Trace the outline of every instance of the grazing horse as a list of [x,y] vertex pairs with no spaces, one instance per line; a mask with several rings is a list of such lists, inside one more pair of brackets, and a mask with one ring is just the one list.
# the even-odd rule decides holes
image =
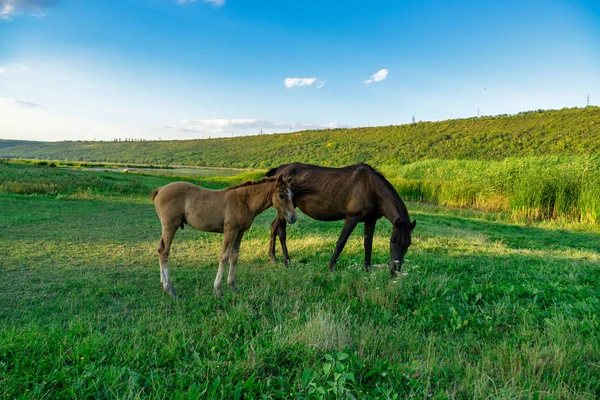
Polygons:
[[256,216],[272,206],[277,209],[279,218],[291,224],[295,223],[297,218],[292,201],[292,194],[289,183],[284,177],[278,177],[267,177],[257,181],[250,181],[222,190],[210,190],[185,182],[175,182],[153,190],[151,196],[162,225],[162,233],[158,249],[161,282],[165,291],[172,297],[176,296],[168,271],[168,259],[173,238],[178,228],[183,229],[185,223],[196,229],[207,232],[219,232],[224,234],[217,275],[214,284],[214,289],[218,297],[222,295],[221,286],[225,267],[229,260],[228,286],[235,292],[235,267],[238,261],[240,245],[244,232],[249,229]]
[[[338,168],[331,168],[299,163],[280,165],[267,172],[266,176],[283,176],[291,180],[294,205],[310,217],[322,221],[345,220],[344,225],[329,263],[329,268],[334,271],[336,262],[345,245],[348,238],[358,223],[363,221],[364,225],[365,270],[370,271],[373,236],[377,220],[384,215],[393,225],[390,243],[390,271],[392,275],[401,270],[404,257],[411,242],[411,233],[416,225],[416,221],[410,222],[408,210],[396,191],[383,175],[367,164],[359,164]],[[286,244],[286,221],[279,216],[272,222],[269,249],[269,256],[273,262],[277,262],[275,255],[275,236],[280,238],[285,264],[289,266],[289,257]]]

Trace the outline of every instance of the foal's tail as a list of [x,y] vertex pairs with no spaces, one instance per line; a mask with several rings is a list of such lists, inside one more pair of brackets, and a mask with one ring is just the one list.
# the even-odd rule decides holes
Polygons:
[[151,193],[151,200],[154,201],[155,197],[156,197],[160,190],[160,188],[155,188],[157,189],[153,189]]

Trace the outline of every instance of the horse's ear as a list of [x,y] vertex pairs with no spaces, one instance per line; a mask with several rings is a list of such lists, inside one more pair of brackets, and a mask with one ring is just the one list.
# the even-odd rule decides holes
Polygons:
[[402,220],[401,222],[400,218],[397,218],[394,222],[394,224],[393,224],[396,229],[398,229],[402,228]]
[[413,228],[415,228],[417,223],[416,220],[413,220],[411,224],[411,231],[415,229]]

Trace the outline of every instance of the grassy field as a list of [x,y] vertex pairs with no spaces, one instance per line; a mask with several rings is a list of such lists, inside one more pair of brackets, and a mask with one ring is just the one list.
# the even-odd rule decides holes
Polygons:
[[501,161],[485,160],[425,160],[402,166],[385,166],[381,169],[391,181],[404,199],[450,206],[509,212],[515,220],[545,219],[576,221],[587,223],[600,223],[600,156],[587,157],[546,156],[533,157],[508,158]]
[[263,170],[293,161],[339,166],[364,162],[381,169],[403,197],[410,200],[435,204],[509,213],[515,221],[549,219],[598,225],[600,218],[600,106],[569,109],[525,112],[517,114],[410,124],[396,126],[327,130],[247,137],[181,141],[69,142],[49,143],[0,140],[0,157],[16,157],[39,159],[33,162],[50,164],[54,160],[67,160],[71,166],[93,166],[100,162],[106,165],[117,162],[138,168],[144,165],[190,165],[216,167],[258,168]]
[[283,134],[200,140],[103,142],[81,141],[48,143],[36,142],[0,141],[0,157],[132,163],[206,166],[268,169],[291,160],[330,166],[340,166],[363,162],[379,165],[401,165],[427,159],[452,160],[456,159],[499,160],[509,157],[524,157],[553,155],[588,156],[600,153],[600,106],[569,109],[525,112],[514,115],[502,115],[400,125],[311,131]]
[[[342,223],[321,223],[303,216],[287,231],[292,267],[269,264],[267,253],[268,233],[274,210],[261,214],[243,240],[237,277],[239,294],[226,291],[223,299],[215,299],[212,288],[222,236],[185,229],[176,235],[170,259],[172,280],[181,298],[175,301],[161,291],[156,250],[161,227],[147,193],[172,178],[0,164],[0,277],[0,397],[41,399],[68,398],[384,398],[541,398],[594,399],[600,395],[600,235],[596,225],[532,222],[529,226],[513,224],[509,215],[408,203],[409,210],[418,223],[402,274],[392,280],[384,266],[367,275],[362,269],[362,230],[353,233],[334,273],[328,272],[327,263]],[[374,242],[374,262],[384,264],[389,260],[389,222],[379,221]],[[208,178],[195,181],[216,188],[243,178]]]

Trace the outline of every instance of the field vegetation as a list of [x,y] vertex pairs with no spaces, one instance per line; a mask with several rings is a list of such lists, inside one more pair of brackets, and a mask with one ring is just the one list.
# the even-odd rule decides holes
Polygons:
[[382,171],[406,200],[508,213],[516,220],[552,219],[597,224],[600,220],[600,107],[527,112],[518,114],[381,127],[327,130],[225,139],[179,141],[78,142],[45,143],[41,142],[0,141],[0,156],[38,158],[34,163],[91,167],[115,164],[137,167],[147,164],[152,166],[187,165],[218,167],[268,168],[293,161],[339,166],[360,162],[366,162]]
[[[243,241],[238,272],[239,294],[226,291],[223,299],[214,298],[212,288],[222,236],[185,229],[176,235],[170,259],[172,279],[181,297],[175,301],[161,291],[156,250],[161,227],[148,195],[150,189],[170,182],[173,178],[109,172],[94,172],[44,166],[0,163],[0,277],[0,396],[4,398],[224,398],[309,399],[364,398],[541,398],[592,399],[600,397],[600,238],[597,227],[545,221],[515,224],[509,214],[408,203],[409,211],[418,223],[402,274],[391,279],[384,265],[389,257],[390,223],[381,220],[375,234],[373,260],[382,264],[369,274],[362,270],[362,231],[351,236],[336,273],[329,273],[327,263],[342,223],[322,223],[303,216],[288,231],[288,244],[293,260],[290,268],[268,263],[267,248],[269,226],[276,213],[272,209],[258,217]],[[226,178],[198,178],[193,181],[216,189],[257,175],[261,172]],[[419,164],[398,172],[419,179],[420,167],[442,174],[434,164]]]
[[558,155],[595,155],[600,153],[600,106],[570,109],[526,112],[515,115],[505,115],[389,126],[307,131],[295,133],[219,139],[163,141],[91,142],[82,141],[51,143],[0,143],[0,157],[149,164],[249,168],[266,169],[292,160],[329,166],[341,166],[365,161],[376,166],[406,164],[426,159],[452,160],[457,159],[500,160],[511,157]]
[[407,165],[382,167],[382,171],[390,180],[404,199],[460,207],[466,207],[492,211],[508,212],[516,220],[543,219],[564,220],[595,224],[600,223],[600,155],[590,157],[574,157],[556,156],[509,158],[499,161],[469,160],[424,160]]

